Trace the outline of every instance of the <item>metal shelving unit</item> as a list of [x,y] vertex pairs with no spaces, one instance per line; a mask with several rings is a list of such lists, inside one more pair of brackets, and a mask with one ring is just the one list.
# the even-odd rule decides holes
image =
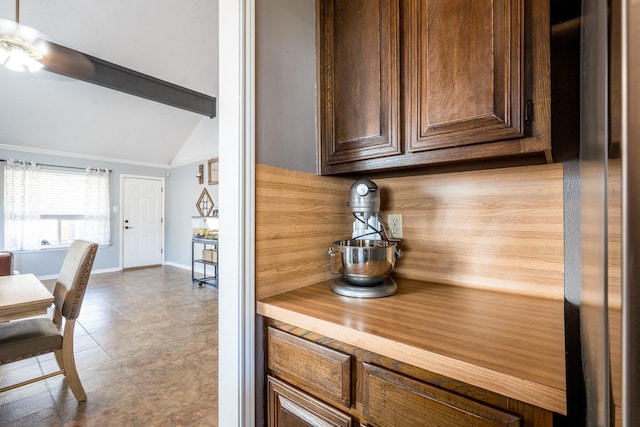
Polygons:
[[[218,287],[218,264],[217,262],[218,240],[196,238],[192,238],[192,281],[201,285],[206,284]],[[196,258],[196,250],[195,252],[196,245],[202,245],[202,249],[215,249],[216,253],[215,257],[215,261],[208,261],[201,258]],[[200,277],[200,273],[195,270],[195,264],[203,264],[203,273]],[[208,268],[213,270],[213,275],[208,275]]]

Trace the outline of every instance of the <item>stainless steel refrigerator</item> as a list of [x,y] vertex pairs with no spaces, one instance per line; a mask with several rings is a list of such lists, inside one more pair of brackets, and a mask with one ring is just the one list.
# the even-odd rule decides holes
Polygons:
[[582,348],[582,359],[586,396],[586,419],[589,426],[621,425],[625,427],[640,427],[640,257],[637,253],[640,242],[640,2],[636,0],[582,0],[580,79],[581,106],[580,135],[580,230],[581,273],[580,324]]

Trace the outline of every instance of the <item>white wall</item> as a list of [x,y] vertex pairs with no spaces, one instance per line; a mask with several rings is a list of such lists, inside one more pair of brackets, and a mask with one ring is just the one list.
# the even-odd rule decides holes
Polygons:
[[[103,270],[114,270],[120,268],[119,250],[121,234],[121,226],[119,217],[120,207],[120,175],[136,175],[158,177],[165,177],[166,169],[104,161],[80,159],[81,158],[26,152],[22,152],[0,149],[0,158],[34,161],[42,163],[66,166],[107,168],[112,170],[110,178],[110,198],[111,206],[116,208],[118,212],[111,214],[111,246],[100,246],[94,265],[94,271]],[[48,250],[33,251],[15,254],[16,269],[24,273],[32,273],[38,276],[58,275],[67,249],[46,249]],[[4,166],[0,163],[0,205],[4,206]],[[4,246],[4,209],[0,209],[0,247]]]
[[[205,187],[217,208],[218,204],[218,185],[207,185],[207,158],[200,161],[179,167],[170,169],[166,178],[166,218],[165,263],[185,268],[191,268],[191,251],[192,217],[200,215],[196,207],[196,203]],[[203,184],[199,184],[195,176],[200,164],[204,165],[205,175]]]
[[[120,269],[119,251],[121,235],[120,212],[120,175],[135,175],[165,178],[165,202],[166,206],[165,219],[165,263],[189,269],[191,265],[191,249],[192,217],[200,215],[195,205],[205,187],[217,207],[218,205],[218,185],[207,185],[207,159],[169,170],[121,163],[12,151],[0,149],[0,158],[26,160],[30,160],[50,164],[85,167],[89,166],[111,169],[110,193],[111,205],[119,211],[111,214],[111,246],[100,247],[94,266],[94,271]],[[59,271],[67,249],[49,249],[45,250],[17,253],[15,257],[16,269],[22,272],[43,276],[56,275]],[[0,248],[3,248],[4,236],[4,211],[0,208]],[[195,177],[199,164],[203,164],[205,172],[204,184],[199,184]],[[4,176],[2,163],[0,166],[0,189],[4,189]],[[4,191],[0,191],[0,204],[4,205]]]
[[173,159],[170,166],[172,168],[177,167],[196,162],[206,157],[210,158],[217,157],[218,149],[218,117],[212,118],[202,117],[197,125],[189,137]]

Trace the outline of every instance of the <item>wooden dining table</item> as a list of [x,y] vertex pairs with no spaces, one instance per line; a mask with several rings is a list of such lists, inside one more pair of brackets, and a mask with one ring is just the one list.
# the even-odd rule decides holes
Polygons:
[[20,274],[18,275],[0,276],[0,322],[4,322],[18,319],[46,314],[54,299],[52,294],[34,274]]

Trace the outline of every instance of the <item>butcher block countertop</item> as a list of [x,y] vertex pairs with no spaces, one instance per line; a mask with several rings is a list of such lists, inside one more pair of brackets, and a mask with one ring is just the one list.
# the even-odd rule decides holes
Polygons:
[[381,355],[561,414],[566,414],[565,346],[564,337],[564,304],[562,300],[542,298],[400,279],[395,279],[398,285],[398,293],[390,297],[370,299],[351,298],[334,294],[330,289],[330,280],[266,298],[257,302],[257,313],[263,316],[288,323]]

